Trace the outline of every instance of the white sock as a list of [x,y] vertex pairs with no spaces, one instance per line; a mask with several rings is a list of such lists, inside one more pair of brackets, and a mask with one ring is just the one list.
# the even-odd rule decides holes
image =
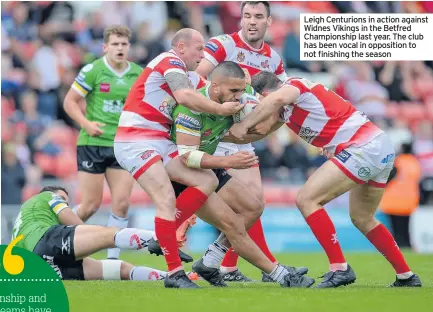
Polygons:
[[147,267],[139,266],[135,266],[137,267],[132,268],[130,272],[130,280],[150,281],[159,280],[163,280],[167,276],[167,272],[162,271],[155,269]]
[[287,269],[280,265],[277,265],[274,269],[269,275],[272,279],[273,280],[279,283],[281,283],[286,275],[290,272],[287,271]]
[[408,272],[399,274],[397,274],[397,278],[403,280],[403,279],[407,279],[411,277],[414,273],[411,271]]
[[[112,212],[111,211],[109,218],[107,226],[112,226],[122,228],[122,229],[127,227],[128,225],[128,218],[123,218],[116,215]],[[120,254],[120,249],[118,248],[109,248],[108,250],[107,257],[111,259],[118,259]]]
[[203,261],[204,265],[210,268],[219,268],[222,261],[224,257],[228,250],[228,248],[221,244],[216,241],[208,247],[208,249],[203,257]]
[[127,228],[118,230],[114,237],[115,247],[122,249],[137,250],[147,248],[149,241],[153,236],[155,232],[134,228]]
[[220,272],[224,274],[230,273],[235,271],[239,268],[235,267],[225,267],[221,266],[220,268]]

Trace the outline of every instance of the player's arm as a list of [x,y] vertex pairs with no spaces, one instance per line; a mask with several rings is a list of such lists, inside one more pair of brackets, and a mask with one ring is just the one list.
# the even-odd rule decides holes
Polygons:
[[232,115],[238,111],[244,106],[238,102],[227,102],[223,104],[219,104],[207,98],[193,89],[190,81],[187,75],[178,71],[172,71],[165,75],[166,80],[175,98],[176,102],[194,111],[226,116]]
[[79,73],[65,97],[63,105],[66,112],[81,128],[85,129],[87,133],[91,136],[99,136],[104,132],[100,127],[104,126],[104,124],[97,122],[92,122],[88,120],[83,113],[79,103],[84,98],[92,91],[92,87],[94,79],[95,71],[92,64],[88,64]]
[[205,59],[202,60],[199,65],[195,71],[203,77],[208,77],[209,74],[213,71],[216,66],[211,62],[205,58]]
[[243,139],[247,133],[249,129],[268,118],[273,114],[277,112],[285,105],[293,103],[300,95],[300,90],[297,88],[289,85],[285,85],[276,91],[272,93],[265,97],[247,117],[241,122],[233,125],[230,130],[230,134],[239,139]]
[[245,144],[255,142],[260,140],[266,137],[273,132],[279,129],[284,123],[279,121],[277,121],[271,126],[267,132],[263,134],[259,134],[253,133],[248,132],[244,138],[245,139],[238,139],[230,134],[229,133],[223,138],[223,142],[228,142],[238,144]]
[[61,197],[57,195],[53,195],[50,201],[49,200],[49,205],[52,212],[56,214],[58,219],[61,224],[66,225],[75,225],[84,224],[82,220],[75,214],[69,206],[67,202]]

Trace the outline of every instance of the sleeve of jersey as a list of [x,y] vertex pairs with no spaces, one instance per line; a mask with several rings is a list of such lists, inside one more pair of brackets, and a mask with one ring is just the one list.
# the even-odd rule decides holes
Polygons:
[[201,135],[202,122],[201,121],[200,115],[195,115],[195,114],[191,112],[187,112],[187,109],[180,112],[178,113],[175,119],[175,122],[176,132],[185,134],[193,136],[200,137]]
[[283,66],[283,62],[280,58],[280,63],[275,72],[280,81],[285,81],[287,78],[288,77],[285,71],[284,64]]
[[230,43],[228,39],[222,40],[217,37],[210,39],[205,46],[204,52],[205,56],[205,58],[209,61],[215,66],[217,66],[217,65],[225,60],[230,51]]
[[89,92],[91,92],[93,83],[94,83],[94,72],[92,71],[93,67],[93,64],[88,64],[82,68],[80,72],[73,82],[72,87],[75,91],[81,95],[81,96],[86,97]]
[[155,70],[165,77],[167,74],[175,72],[178,73],[182,74],[187,75],[187,70],[185,65],[179,58],[175,57],[165,57],[155,68]]
[[59,196],[57,195],[53,195],[51,200],[49,202],[50,209],[57,215],[64,209],[69,207],[67,203]]
[[309,89],[302,81],[294,79],[292,79],[281,85],[284,86],[291,86],[295,87],[300,90],[300,95],[304,94],[305,93],[310,91]]

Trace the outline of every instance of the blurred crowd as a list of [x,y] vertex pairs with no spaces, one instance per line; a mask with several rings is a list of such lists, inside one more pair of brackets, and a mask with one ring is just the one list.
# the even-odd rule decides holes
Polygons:
[[[2,59],[1,104],[2,166],[2,204],[18,204],[47,178],[75,179],[76,171],[75,145],[79,127],[65,114],[62,105],[63,99],[79,70],[84,65],[102,56],[103,29],[112,24],[124,24],[131,28],[133,35],[129,59],[143,66],[160,53],[169,49],[172,35],[181,27],[191,27],[201,31],[207,39],[216,35],[238,31],[240,16],[240,2],[170,2],[48,1],[23,2],[14,1],[1,3]],[[432,200],[433,178],[433,62],[305,62],[300,60],[299,13],[433,13],[433,2],[314,2],[275,1],[271,5],[273,24],[268,30],[266,41],[280,53],[289,74],[298,73],[327,83],[330,88],[353,103],[388,133],[399,153],[403,144],[410,144],[422,171],[420,186],[426,201]],[[263,179],[275,183],[302,184],[325,160],[316,149],[308,146],[285,127],[265,140],[255,144],[260,159]]]

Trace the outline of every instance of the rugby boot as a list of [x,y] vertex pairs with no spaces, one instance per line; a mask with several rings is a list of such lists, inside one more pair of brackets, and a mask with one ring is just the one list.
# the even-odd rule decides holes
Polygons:
[[312,286],[315,282],[316,281],[312,278],[308,276],[300,274],[294,273],[290,273],[290,272],[283,278],[283,282],[280,283],[281,287],[290,288],[308,288]]
[[422,287],[422,284],[420,279],[418,275],[414,274],[409,278],[407,279],[400,279],[396,278],[395,282],[388,287]]
[[354,283],[356,279],[356,275],[352,268],[348,264],[347,270],[344,271],[340,270],[334,271],[330,271],[326,273],[322,276],[323,280],[315,287],[318,288],[335,288],[341,286],[345,286]]
[[167,288],[200,288],[200,287],[191,281],[187,276],[184,270],[181,270],[171,275],[167,275],[164,281],[164,286]]
[[201,258],[196,262],[194,263],[192,267],[192,271],[196,273],[202,278],[208,282],[213,286],[220,287],[227,287],[227,284],[224,282],[223,277],[218,268],[210,268],[204,265],[203,260],[203,258]]
[[[308,268],[304,267],[295,267],[283,265],[282,266],[287,269],[289,273],[295,274],[295,273],[299,275],[304,275],[308,273]],[[264,272],[262,272],[262,282],[275,282],[270,276],[270,275]]]
[[183,222],[177,230],[176,233],[177,243],[179,248],[184,246],[186,241],[187,241],[187,237],[186,235],[189,230],[196,224],[196,215],[194,215],[190,217],[190,218]]
[[[148,250],[150,254],[154,254],[158,256],[163,255],[163,253],[158,241],[157,241],[153,238],[149,241]],[[187,254],[182,251],[183,250],[178,249],[179,256],[181,260],[182,261],[188,263],[193,261],[193,258]]]
[[225,273],[220,272],[223,276],[223,280],[226,282],[253,282],[253,280],[247,277],[241,272],[238,269],[235,270],[231,272]]

